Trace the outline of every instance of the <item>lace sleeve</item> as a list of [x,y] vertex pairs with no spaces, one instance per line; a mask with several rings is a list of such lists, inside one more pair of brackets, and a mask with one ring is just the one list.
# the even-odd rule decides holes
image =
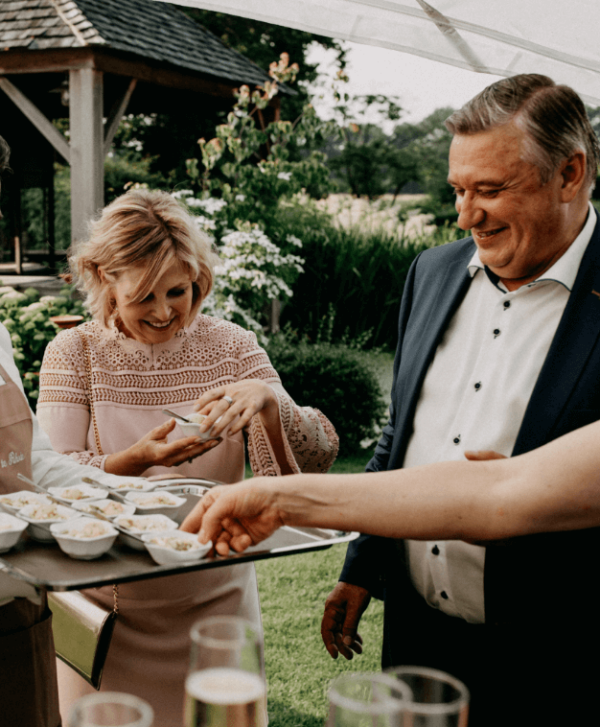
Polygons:
[[105,456],[99,455],[94,449],[89,439],[90,416],[86,383],[85,364],[80,339],[75,330],[67,330],[60,333],[47,347],[44,355],[40,376],[40,394],[36,410],[39,423],[50,439],[53,449],[58,452],[69,455],[75,462],[104,469]]
[[[309,473],[324,473],[329,470],[336,458],[339,447],[339,439],[332,424],[319,410],[308,407],[298,407],[281,386],[273,386],[278,400],[283,439],[286,452],[286,458],[294,473],[304,472]],[[252,419],[249,431],[248,449],[251,467],[256,476],[280,476],[281,472],[269,440],[268,433],[257,415]]]

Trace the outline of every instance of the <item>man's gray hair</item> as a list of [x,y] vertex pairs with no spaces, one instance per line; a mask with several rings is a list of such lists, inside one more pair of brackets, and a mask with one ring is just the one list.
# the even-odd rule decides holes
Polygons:
[[591,192],[595,184],[600,158],[600,145],[587,115],[584,104],[576,92],[568,86],[557,84],[547,76],[536,74],[520,74],[497,82],[489,86],[454,113],[444,123],[452,134],[467,135],[491,129],[513,121],[526,135],[523,159],[539,168],[542,185],[548,182],[564,160],[569,158],[577,151],[584,151],[586,155],[586,182]]

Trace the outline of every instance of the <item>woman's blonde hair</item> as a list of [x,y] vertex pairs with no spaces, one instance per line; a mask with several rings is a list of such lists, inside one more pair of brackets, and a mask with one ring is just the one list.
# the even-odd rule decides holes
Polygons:
[[115,312],[115,304],[110,288],[122,273],[133,268],[140,268],[140,281],[132,296],[132,302],[139,302],[146,297],[162,274],[174,261],[178,261],[188,268],[192,276],[193,304],[186,326],[193,320],[202,302],[213,288],[213,256],[211,239],[195,225],[194,220],[176,199],[167,193],[156,190],[135,189],[114,200],[91,225],[89,240],[78,245],[68,260],[75,284],[84,294],[86,307],[90,310],[94,318],[106,326]]

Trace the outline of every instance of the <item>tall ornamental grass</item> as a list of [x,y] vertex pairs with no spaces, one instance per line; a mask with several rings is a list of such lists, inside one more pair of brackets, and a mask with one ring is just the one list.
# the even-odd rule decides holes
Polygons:
[[399,307],[408,270],[416,256],[425,249],[460,238],[465,234],[455,227],[441,228],[435,233],[414,238],[401,238],[382,231],[366,231],[359,228],[343,229],[336,228],[321,217],[319,226],[309,224],[293,234],[301,235],[303,243],[304,270],[293,286],[293,297],[283,310],[282,321],[313,340],[322,339],[324,326],[327,330],[327,339],[333,341],[366,341],[369,347],[395,348]]

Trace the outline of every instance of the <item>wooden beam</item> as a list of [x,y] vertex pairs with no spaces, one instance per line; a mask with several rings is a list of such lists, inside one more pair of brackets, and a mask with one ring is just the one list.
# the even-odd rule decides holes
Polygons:
[[105,125],[104,138],[104,146],[103,151],[105,157],[108,153],[119,126],[121,120],[126,110],[133,92],[137,83],[137,78],[132,78],[126,90],[121,99],[117,101],[113,107]]
[[45,49],[35,50],[13,49],[0,51],[0,73],[6,75],[16,75],[47,72],[51,73],[64,72],[69,70],[87,67],[92,68],[94,64],[93,53],[89,48],[73,48],[57,49]]
[[70,70],[69,88],[70,100],[71,172],[71,206],[72,240],[74,244],[86,238],[90,221],[103,206],[104,198],[104,140],[103,117],[103,73],[90,69]]
[[0,87],[26,117],[50,143],[65,160],[70,164],[70,150],[69,145],[66,139],[37,107],[13,84],[5,77],[0,76]]

